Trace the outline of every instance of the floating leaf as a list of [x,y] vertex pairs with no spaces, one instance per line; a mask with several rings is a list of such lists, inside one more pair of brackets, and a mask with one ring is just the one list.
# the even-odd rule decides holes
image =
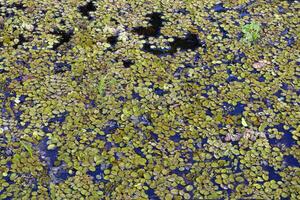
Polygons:
[[20,141],[21,145],[28,151],[31,157],[33,157],[32,151],[33,152],[31,145],[30,144],[30,143],[22,141]]
[[249,42],[247,43],[252,43],[256,41],[260,37],[261,25],[259,23],[255,22],[251,22],[250,24],[247,24],[242,27],[242,31],[244,35],[244,41]]
[[255,69],[260,69],[266,66],[266,65],[270,65],[272,63],[270,62],[265,60],[261,60],[259,61],[254,63],[253,66]]
[[248,125],[246,121],[245,118],[242,117],[242,121],[241,121],[243,126],[245,127],[249,126]]
[[108,76],[105,76],[101,78],[98,84],[98,92],[100,96],[103,96],[104,94],[105,85],[106,77]]
[[268,123],[266,122],[264,122],[260,125],[258,130],[261,132],[263,132],[266,127],[267,127]]
[[48,150],[52,150],[56,147],[55,144],[49,144],[47,148]]

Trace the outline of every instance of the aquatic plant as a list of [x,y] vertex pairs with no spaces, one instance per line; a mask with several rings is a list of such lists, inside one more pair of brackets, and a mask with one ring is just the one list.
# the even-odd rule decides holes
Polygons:
[[20,141],[20,143],[27,151],[32,158],[33,156],[33,150],[31,146],[32,145],[25,141]]
[[98,94],[101,96],[103,96],[105,91],[104,92],[106,85],[106,81],[107,75],[105,76],[101,76],[100,81],[99,79],[97,90],[98,88]]
[[213,0],[150,0],[146,1],[130,0],[107,1],[87,0],[54,1],[36,0],[16,1],[10,0],[0,4],[0,53],[0,199],[211,199],[297,199],[299,195],[299,168],[300,153],[299,99],[299,77],[298,34],[299,14],[297,1],[229,0],[225,1]]
[[242,31],[244,35],[243,37],[244,41],[250,44],[252,44],[257,41],[260,37],[261,27],[260,23],[256,22],[251,22],[250,24],[246,24],[242,27]]

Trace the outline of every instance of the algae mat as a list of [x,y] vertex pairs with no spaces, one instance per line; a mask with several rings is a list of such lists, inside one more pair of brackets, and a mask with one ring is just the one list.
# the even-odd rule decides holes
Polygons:
[[285,0],[102,0],[0,0],[0,159],[0,199],[98,199],[167,199],[300,199],[300,153],[299,148],[300,126],[300,76],[299,39],[300,5],[298,1]]

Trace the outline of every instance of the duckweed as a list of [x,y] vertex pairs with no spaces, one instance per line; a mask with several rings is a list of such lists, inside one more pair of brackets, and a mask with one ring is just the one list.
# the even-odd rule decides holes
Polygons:
[[11,1],[0,1],[0,177],[0,199],[248,199],[296,199],[300,196],[299,183],[300,138],[299,73],[299,1],[275,1],[241,0],[237,1],[197,0],[152,0],[148,1],[128,0],[109,1],[91,0],[42,1],[29,0]]

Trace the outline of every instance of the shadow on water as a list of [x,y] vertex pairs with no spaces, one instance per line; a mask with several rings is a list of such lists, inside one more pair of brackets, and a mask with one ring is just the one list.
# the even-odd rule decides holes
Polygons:
[[25,4],[19,3],[12,3],[10,7],[12,8],[16,8],[18,10],[24,10],[28,7],[23,5]]
[[[143,50],[147,52],[151,53],[155,55],[163,55],[172,54],[176,53],[179,48],[183,51],[190,49],[190,50],[194,50],[202,46],[203,48],[205,45],[205,43],[201,43],[196,34],[189,33],[183,38],[177,37],[173,37],[174,41],[169,43],[170,47],[165,49],[157,48],[153,48],[152,49],[151,44],[148,43],[144,44]],[[145,38],[154,37],[159,37],[160,35],[160,30],[163,25],[164,20],[162,18],[162,14],[160,13],[154,12],[154,13],[146,15],[146,16],[150,18],[149,22],[151,26],[145,27],[137,27],[133,29],[133,32],[139,35],[143,35]]]
[[18,39],[18,43],[13,46],[13,48],[17,48],[18,46],[23,44],[24,42],[28,42],[28,41],[24,36],[23,34],[20,34]]
[[162,26],[164,20],[162,20],[162,14],[160,13],[154,12],[154,13],[146,15],[146,17],[148,17],[151,19],[149,20],[150,26],[146,27],[137,27],[133,29],[133,32],[139,35],[142,35],[146,37],[158,37],[160,34],[160,29]]
[[143,50],[147,52],[151,53],[155,55],[160,55],[165,56],[163,55],[173,54],[177,52],[179,48],[182,51],[190,50],[194,50],[200,47],[201,47],[205,48],[206,44],[203,42],[201,42],[196,34],[188,33],[185,38],[176,37],[172,38],[174,39],[174,41],[170,43],[170,47],[165,49],[155,48],[151,48],[151,45],[147,43],[144,45]]
[[126,68],[128,68],[135,63],[134,61],[130,60],[123,60],[122,63],[123,61],[123,66]]
[[111,36],[107,38],[107,41],[112,47],[115,46],[115,45],[118,41],[118,36]]
[[19,3],[5,3],[8,1],[1,1],[0,4],[0,9],[2,9],[2,11],[5,17],[8,18],[14,17],[16,14],[14,10],[20,10],[24,11],[27,7],[23,5],[25,4]]
[[86,4],[82,6],[79,6],[78,9],[81,14],[86,17],[90,20],[93,18],[90,16],[90,12],[95,11],[96,11],[96,7],[93,2],[94,1],[91,1]]
[[56,29],[51,33],[54,35],[59,36],[58,43],[53,44],[53,45],[52,49],[55,50],[59,47],[65,43],[68,43],[71,39],[74,34],[73,30],[68,30],[67,32],[60,30]]
[[190,33],[184,38],[179,38],[175,37],[173,42],[170,44],[171,48],[169,51],[171,54],[176,52],[179,47],[182,50],[189,50],[187,49],[193,50],[197,49],[199,47],[204,46],[204,44],[201,44],[200,40],[199,40],[197,35],[195,34]]

